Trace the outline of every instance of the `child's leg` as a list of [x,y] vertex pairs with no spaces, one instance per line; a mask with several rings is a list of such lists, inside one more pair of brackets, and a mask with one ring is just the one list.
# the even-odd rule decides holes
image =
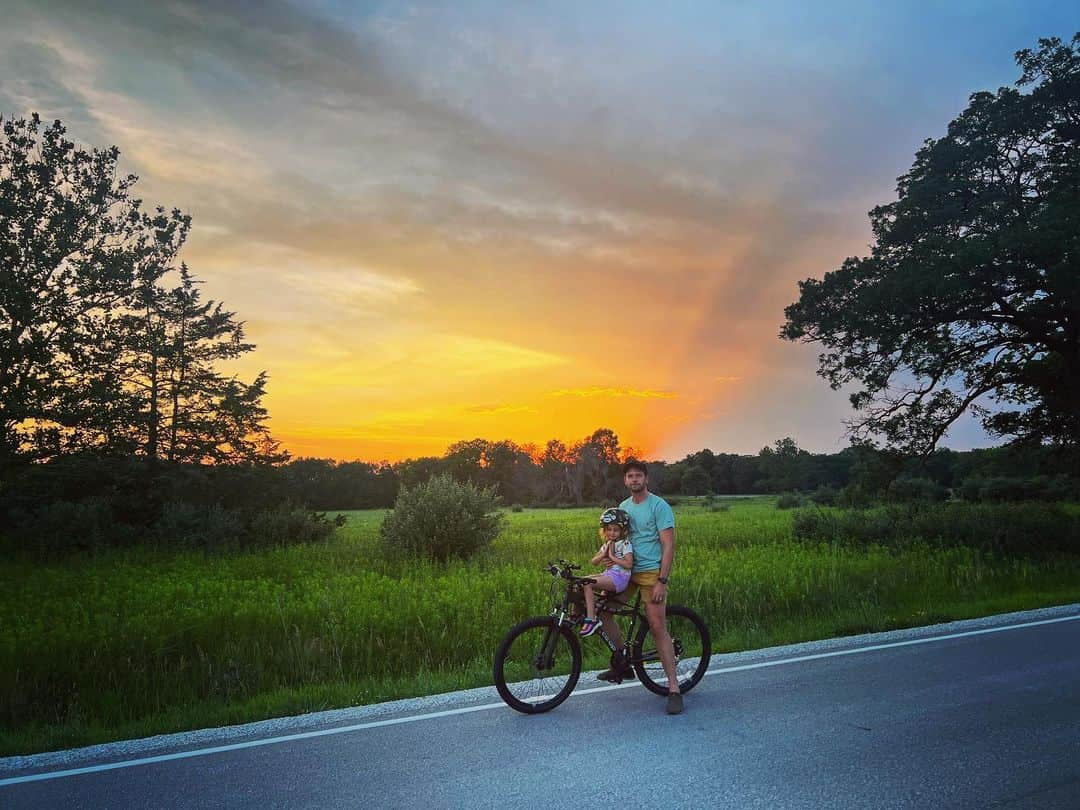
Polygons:
[[587,583],[583,585],[583,592],[586,604],[586,614],[588,619],[595,620],[595,601],[593,589],[598,588],[605,590],[614,591],[616,586],[611,577],[606,575],[602,575],[594,578],[596,580],[595,584],[589,584]]

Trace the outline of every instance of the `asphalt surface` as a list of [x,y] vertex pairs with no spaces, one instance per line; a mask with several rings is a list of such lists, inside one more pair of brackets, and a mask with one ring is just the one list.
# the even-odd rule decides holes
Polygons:
[[[489,689],[371,707],[355,714],[331,713],[292,719],[285,727],[264,724],[42,756],[0,760],[0,808],[192,807],[468,807],[556,808],[599,802],[629,801],[673,807],[1080,808],[1080,619],[1080,606],[714,658],[710,674],[687,698],[683,715],[666,716],[663,701],[635,684],[612,689],[586,678],[565,704],[545,715],[522,716],[496,703]],[[64,775],[65,771],[119,764],[119,768]],[[173,757],[149,763],[145,756]],[[12,783],[35,775],[49,778]]]

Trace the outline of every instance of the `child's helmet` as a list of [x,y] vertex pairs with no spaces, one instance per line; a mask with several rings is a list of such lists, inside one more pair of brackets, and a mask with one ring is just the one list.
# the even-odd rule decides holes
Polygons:
[[629,529],[630,525],[630,516],[625,510],[618,508],[607,508],[602,513],[600,517],[600,526],[602,527],[613,524]]

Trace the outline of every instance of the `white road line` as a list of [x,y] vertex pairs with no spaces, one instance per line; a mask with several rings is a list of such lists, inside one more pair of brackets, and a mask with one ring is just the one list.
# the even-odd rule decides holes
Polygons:
[[[160,755],[83,767],[0,779],[0,786],[54,779],[227,752],[263,746],[345,733],[506,707],[499,702],[345,726]],[[900,647],[923,644],[1078,620],[1080,614],[1056,618],[894,642],[709,670],[705,675],[715,675],[771,667]],[[635,682],[578,690],[572,696],[629,688],[639,685]]]
[[385,720],[249,741],[110,763],[2,779],[0,786],[65,777],[201,756],[299,740],[339,734],[367,729],[492,709],[506,706],[500,702]]
[[1070,621],[1080,620],[1080,615],[1074,615],[1005,626],[968,631],[930,637],[893,642],[862,647],[794,657],[786,659],[709,670],[705,675],[711,675],[755,669],[827,658],[850,655],[892,648],[923,644],[959,638],[1000,632]]

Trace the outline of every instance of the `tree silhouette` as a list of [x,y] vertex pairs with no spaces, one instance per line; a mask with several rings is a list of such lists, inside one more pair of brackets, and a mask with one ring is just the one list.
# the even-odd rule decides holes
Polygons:
[[942,139],[928,140],[898,184],[898,200],[870,212],[875,240],[870,257],[847,259],[839,270],[799,283],[800,299],[788,307],[781,337],[822,345],[818,373],[835,388],[857,383],[851,401],[858,414],[850,426],[856,439],[881,434],[892,447],[927,455],[957,418],[970,409],[980,415],[987,431],[1024,440],[1080,444],[1080,33],[1068,45],[1055,38],[1040,40],[1039,49],[1015,54],[1022,71],[1017,87],[1031,86],[1030,93],[1011,88],[976,93]]
[[66,138],[60,121],[43,128],[39,116],[3,121],[0,151],[0,462],[5,469],[17,460],[46,458],[81,446],[89,439],[76,429],[100,406],[115,418],[124,401],[101,374],[116,346],[108,339],[113,309],[128,296],[137,273],[167,261],[185,235],[189,220],[177,211],[147,214],[129,193],[137,178],[117,174],[118,149],[83,151]]
[[[265,373],[249,384],[219,374],[215,364],[253,350],[234,315],[213,302],[201,303],[197,280],[176,260],[191,228],[191,218],[176,209],[145,212],[131,193],[137,177],[118,175],[118,148],[84,150],[69,140],[60,121],[43,128],[39,116],[3,121],[0,153],[0,474],[17,464],[86,450],[197,462],[275,461],[283,458],[265,427]],[[165,280],[178,274],[180,284],[169,289]]]

